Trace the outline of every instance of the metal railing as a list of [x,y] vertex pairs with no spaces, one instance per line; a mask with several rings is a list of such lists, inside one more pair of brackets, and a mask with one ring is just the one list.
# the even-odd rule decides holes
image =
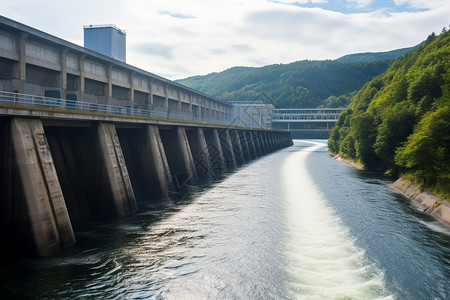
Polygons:
[[14,93],[0,91],[0,103],[3,103],[9,106],[26,107],[32,108],[35,110],[39,110],[39,108],[53,108],[67,110],[74,110],[98,114],[99,113],[117,116],[125,116],[150,117],[181,120],[205,122],[221,124],[231,124],[230,120],[222,120],[210,118],[204,118],[195,116],[189,113],[184,113],[163,108],[158,107],[154,109],[150,110],[102,104],[78,101],[64,99],[45,97],[33,95]]
[[277,109],[272,111],[272,122],[286,122],[291,121],[295,122],[320,121],[330,121],[334,122],[338,120],[339,116],[344,109],[342,108],[335,108],[331,109]]

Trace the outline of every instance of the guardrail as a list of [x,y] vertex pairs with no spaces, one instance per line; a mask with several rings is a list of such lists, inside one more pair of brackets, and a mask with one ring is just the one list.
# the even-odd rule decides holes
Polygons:
[[153,117],[171,119],[206,122],[221,124],[230,124],[230,120],[221,120],[209,118],[201,118],[188,113],[182,113],[159,108],[151,110],[147,110],[134,108],[117,106],[85,102],[63,99],[54,98],[23,94],[6,92],[0,91],[0,103],[4,103],[13,106],[25,106],[39,110],[39,108],[57,108],[71,110],[75,110],[94,113],[102,113],[120,116],[126,116]]
[[340,109],[277,109],[272,111],[272,122],[286,122],[291,121],[296,122],[294,121],[300,122],[305,121],[303,122],[312,121],[334,121],[334,122],[338,120],[340,113],[345,109]]

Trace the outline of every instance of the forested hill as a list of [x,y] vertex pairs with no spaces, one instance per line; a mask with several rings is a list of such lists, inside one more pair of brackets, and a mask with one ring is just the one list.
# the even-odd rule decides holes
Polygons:
[[389,69],[366,84],[356,95],[349,106],[341,115],[331,134],[329,141],[329,150],[360,162],[369,168],[380,168],[403,174],[447,199],[450,199],[450,32],[444,31],[438,36],[433,34],[413,51],[394,61]]
[[366,62],[387,59],[395,59],[411,51],[417,47],[416,45],[415,47],[411,47],[399,49],[394,50],[385,52],[371,52],[351,54],[343,56],[337,59],[336,60],[336,61],[345,62]]
[[219,73],[213,73],[208,75],[191,77],[176,81],[182,84],[223,100],[264,100],[273,103],[280,108],[309,108],[324,105],[331,107],[346,106],[350,97],[346,95],[360,89],[366,82],[385,71],[393,60],[384,60],[369,62],[348,63],[328,60],[324,61],[308,61],[304,60],[288,64],[271,65],[259,68],[235,67]]

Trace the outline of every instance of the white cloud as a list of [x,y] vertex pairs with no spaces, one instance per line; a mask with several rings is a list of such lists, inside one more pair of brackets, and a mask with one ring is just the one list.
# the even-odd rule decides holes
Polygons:
[[[369,6],[371,4],[372,0],[347,0],[347,2],[353,4],[357,6],[355,7],[361,8]],[[403,0],[399,0],[401,1]]]
[[438,8],[446,3],[448,3],[448,0],[394,0],[395,5],[399,6],[403,5],[407,5],[413,8],[420,9],[429,9]]
[[[449,26],[450,4],[441,2],[439,7],[424,11],[382,14],[376,13],[345,14],[317,8],[308,8],[261,0],[176,0],[166,1],[132,0],[97,1],[83,0],[72,2],[53,0],[15,0],[2,3],[2,15],[78,44],[83,45],[83,25],[92,24],[114,24],[127,31],[127,62],[150,72],[166,76],[172,79],[224,70],[233,66],[259,66],[267,64],[286,63],[306,59],[333,59],[349,53],[373,51],[383,51],[412,46],[421,42],[433,31],[440,32],[443,26]],[[283,0],[283,2],[300,2],[296,1]]]

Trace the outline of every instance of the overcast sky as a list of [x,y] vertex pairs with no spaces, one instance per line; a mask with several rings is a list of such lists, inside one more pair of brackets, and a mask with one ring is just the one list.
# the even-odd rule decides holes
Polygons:
[[286,63],[307,59],[314,60],[334,59],[350,53],[384,51],[413,46],[423,41],[432,32],[440,33],[444,26],[450,27],[450,1],[446,0],[258,0],[79,0],[75,1],[57,0],[1,0],[0,13],[4,16],[74,43],[83,46],[83,25],[114,24],[127,32],[127,63],[170,79],[175,79],[221,71],[234,66],[250,66],[257,67],[271,64]]

